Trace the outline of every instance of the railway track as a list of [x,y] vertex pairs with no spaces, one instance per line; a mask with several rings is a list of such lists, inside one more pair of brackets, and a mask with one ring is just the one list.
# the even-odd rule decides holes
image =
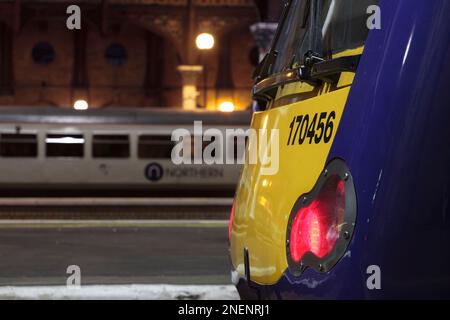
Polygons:
[[109,220],[113,219],[134,220],[138,219],[179,220],[186,219],[219,220],[228,219],[232,203],[232,198],[0,198],[0,219],[52,219]]

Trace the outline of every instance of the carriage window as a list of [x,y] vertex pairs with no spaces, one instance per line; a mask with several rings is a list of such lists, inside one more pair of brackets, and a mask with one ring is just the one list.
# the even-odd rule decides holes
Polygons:
[[[243,136],[240,135],[236,136],[231,136],[230,139],[229,143],[232,145],[233,149],[234,160],[237,161],[243,161],[245,158],[246,147],[248,142],[248,136]],[[232,151],[227,151],[230,152]]]
[[93,138],[92,154],[94,158],[128,158],[130,155],[130,144],[128,135],[94,135]]
[[[202,152],[205,152],[205,148],[209,146],[211,144],[215,143],[216,139],[216,137],[214,136],[205,136],[201,139],[208,139],[205,141],[206,140],[202,140]],[[194,159],[195,153],[194,155],[195,150],[193,142],[194,137],[192,137],[192,147],[191,149],[192,161],[194,161]],[[216,155],[216,149],[212,149],[211,156],[211,157],[215,157]]]
[[[304,64],[305,55],[308,51],[312,51],[323,56],[325,58],[330,58],[335,53],[341,52],[345,50],[357,48],[364,44],[369,32],[366,23],[369,14],[366,13],[368,6],[378,4],[378,0],[292,0],[292,4],[284,22],[280,30],[280,35],[273,49],[277,52],[277,56],[270,73],[273,74]],[[317,6],[318,14],[318,20],[315,26],[311,26],[311,6],[313,3]]]
[[278,31],[279,33],[279,37],[273,49],[277,52],[277,57],[271,71],[272,74],[281,72],[286,69],[291,67],[294,61],[293,61],[295,50],[298,46],[299,42],[305,37],[309,21],[309,10],[310,0],[293,0],[288,13],[283,23]]
[[0,134],[0,155],[3,157],[37,157],[37,136],[34,134]]
[[322,17],[320,22],[324,54],[326,57],[338,52],[359,47],[364,44],[368,36],[369,30],[367,26],[367,20],[369,16],[367,12],[367,7],[374,5],[378,5],[379,0],[347,0],[343,1],[327,0],[323,4]]
[[[214,136],[194,136],[194,135],[190,137],[191,146],[189,151],[190,151],[191,160],[194,161],[195,157],[195,141],[201,141],[201,156],[205,152],[205,148],[209,146],[210,144],[214,143],[216,139],[215,138]],[[214,157],[216,156],[216,150],[215,148],[211,150],[211,156]]]
[[138,148],[138,154],[139,158],[146,159],[170,159],[172,150],[174,143],[171,139],[171,136],[161,135],[143,135],[139,137]]
[[46,143],[46,157],[71,157],[80,158],[84,156],[84,146],[85,140],[82,135],[53,134],[48,134],[45,141]]

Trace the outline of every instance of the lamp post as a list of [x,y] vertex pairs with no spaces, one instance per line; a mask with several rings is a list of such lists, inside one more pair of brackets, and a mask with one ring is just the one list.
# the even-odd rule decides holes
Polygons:
[[201,51],[201,63],[203,66],[204,71],[203,80],[203,106],[206,110],[207,104],[207,63],[205,59],[205,52],[212,49],[214,47],[215,41],[214,36],[208,33],[200,33],[196,38],[196,44],[197,48]]

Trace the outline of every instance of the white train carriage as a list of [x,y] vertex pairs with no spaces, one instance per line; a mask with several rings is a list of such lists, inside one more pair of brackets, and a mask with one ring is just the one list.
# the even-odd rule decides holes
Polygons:
[[[0,112],[0,189],[3,194],[14,195],[15,191],[32,190],[74,191],[87,193],[109,190],[160,192],[165,194],[169,190],[186,194],[200,190],[233,193],[238,180],[241,166],[237,164],[229,165],[182,164],[176,166],[171,159],[172,148],[176,143],[171,140],[173,129],[184,128],[193,134],[194,121],[202,121],[204,128],[213,127],[222,131],[239,128],[246,130],[250,122],[251,112],[220,113],[216,112],[189,112],[174,110],[110,109],[79,111],[68,109],[25,107],[1,107]],[[242,139],[234,139],[234,142],[242,143]],[[236,145],[237,150],[243,146]]]

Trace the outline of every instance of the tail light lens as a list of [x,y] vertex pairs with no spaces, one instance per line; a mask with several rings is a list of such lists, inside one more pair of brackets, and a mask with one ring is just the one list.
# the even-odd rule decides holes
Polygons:
[[291,232],[290,242],[292,258],[295,262],[299,262],[306,252],[310,252],[320,258],[325,257],[333,248],[339,236],[341,227],[344,219],[345,203],[345,191],[343,186],[343,182],[336,174],[326,181],[315,200],[309,205],[300,209],[295,216]]
[[310,266],[322,272],[329,270],[343,255],[353,232],[356,213],[356,198],[352,180],[350,174],[342,160],[334,160],[327,168],[319,179],[314,189],[307,195],[301,196],[292,211],[288,227],[287,244],[289,266],[296,274],[301,273],[305,267]]
[[231,243],[231,236],[233,223],[234,217],[235,203],[233,200],[233,204],[231,210],[229,222],[228,229],[228,238]]

